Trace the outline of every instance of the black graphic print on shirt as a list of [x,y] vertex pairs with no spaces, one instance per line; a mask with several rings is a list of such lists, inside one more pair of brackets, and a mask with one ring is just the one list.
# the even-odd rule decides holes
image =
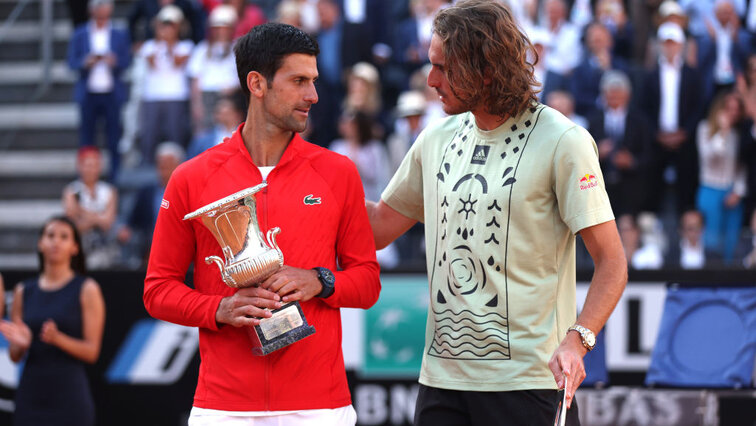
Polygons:
[[[516,206],[510,205],[511,193],[517,182],[517,167],[533,125],[533,114],[523,114],[522,122],[514,123],[502,139],[492,142],[475,141],[473,125],[469,120],[464,122],[451,141],[446,144],[445,152],[436,177],[438,193],[437,236],[431,274],[432,292],[431,307],[435,330],[427,355],[444,358],[474,360],[505,360],[511,358],[509,330],[508,297],[506,285],[506,269],[509,215]],[[490,281],[495,275],[499,284],[498,288]]]

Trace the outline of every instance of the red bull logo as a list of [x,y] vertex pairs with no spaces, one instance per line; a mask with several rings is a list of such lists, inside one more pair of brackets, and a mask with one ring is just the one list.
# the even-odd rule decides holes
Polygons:
[[583,190],[591,188],[598,186],[598,181],[595,175],[588,173],[587,172],[584,176],[579,179],[580,189]]

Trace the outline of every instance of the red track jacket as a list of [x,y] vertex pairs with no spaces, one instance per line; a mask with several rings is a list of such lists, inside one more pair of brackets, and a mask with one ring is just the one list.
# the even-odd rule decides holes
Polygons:
[[[184,215],[238,191],[261,183],[261,175],[245,147],[241,135],[243,123],[229,139],[177,168],[168,183],[156,225],[143,295],[146,309],[155,318],[192,327],[199,327],[201,363],[193,405],[203,408],[236,411],[292,410],[336,408],[351,404],[341,347],[340,307],[369,308],[377,301],[380,289],[379,272],[372,233],[364,204],[364,194],[356,167],[349,159],[309,143],[296,134],[267,180],[268,186],[257,194],[257,213],[261,232],[277,226],[281,228],[277,241],[284,255],[284,264],[300,268],[327,267],[336,273],[335,293],[328,299],[315,298],[301,304],[306,318],[316,329],[315,334],[266,356],[254,356],[245,330],[226,325],[218,327],[214,316],[221,299],[236,291],[223,283],[217,265],[204,263],[205,256],[215,255],[224,258],[219,244],[199,220],[183,221]],[[190,262],[194,262],[194,290],[183,282]],[[303,203],[308,198],[321,200],[319,204]]]

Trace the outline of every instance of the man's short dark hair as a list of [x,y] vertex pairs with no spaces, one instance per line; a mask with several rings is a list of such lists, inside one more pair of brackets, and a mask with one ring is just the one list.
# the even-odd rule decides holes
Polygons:
[[320,53],[317,42],[309,35],[303,31],[293,26],[279,23],[265,23],[254,27],[245,35],[238,39],[234,48],[236,59],[237,70],[241,88],[245,95],[249,96],[249,90],[246,83],[248,72],[257,71],[267,79],[269,85],[280,66],[285,56],[298,53],[316,56]]

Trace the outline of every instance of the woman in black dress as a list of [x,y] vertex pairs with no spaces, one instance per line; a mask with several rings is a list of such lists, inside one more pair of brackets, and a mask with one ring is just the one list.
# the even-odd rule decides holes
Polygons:
[[10,343],[10,358],[17,363],[26,357],[15,401],[14,425],[65,425],[90,426],[95,424],[94,403],[85,370],[85,363],[94,363],[99,355],[104,327],[105,311],[104,300],[99,286],[93,279],[86,277],[84,254],[81,250],[81,239],[73,223],[65,217],[54,217],[46,222],[41,231],[37,247],[40,264],[40,275],[22,282],[16,286],[9,321],[0,321],[0,331]]

